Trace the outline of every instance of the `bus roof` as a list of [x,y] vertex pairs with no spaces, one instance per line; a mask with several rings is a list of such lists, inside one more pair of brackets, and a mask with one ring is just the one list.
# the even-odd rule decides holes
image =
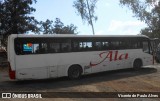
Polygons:
[[31,35],[25,34],[11,34],[11,37],[21,37],[25,38],[23,37],[29,38],[33,38],[31,37],[38,38],[45,38],[52,37],[50,38],[55,37],[63,38],[61,37],[72,38],[87,38],[88,36],[88,38],[92,37],[95,38],[93,37],[97,38],[100,37],[98,38],[104,37],[108,37],[113,38],[111,37],[115,38],[113,37],[117,38],[116,37],[126,38],[130,37],[137,38],[150,38],[144,35],[82,35],[68,34],[47,34],[39,35],[29,34]]

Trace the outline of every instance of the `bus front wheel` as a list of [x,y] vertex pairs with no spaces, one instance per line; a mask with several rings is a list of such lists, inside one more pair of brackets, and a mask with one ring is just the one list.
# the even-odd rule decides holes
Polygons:
[[136,70],[139,70],[142,66],[142,60],[140,59],[136,59],[133,64],[133,68]]
[[82,68],[78,65],[75,65],[71,66],[68,70],[68,77],[71,79],[78,79],[82,74]]

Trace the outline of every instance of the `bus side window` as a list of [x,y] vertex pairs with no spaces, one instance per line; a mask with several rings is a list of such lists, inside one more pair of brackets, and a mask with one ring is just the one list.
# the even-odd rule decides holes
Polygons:
[[148,53],[150,53],[149,45],[148,41],[144,41],[143,43],[142,41],[143,48],[142,46],[143,52]]
[[43,54],[48,52],[47,43],[40,43],[41,48],[40,46],[39,52]]
[[19,43],[21,42],[16,42],[15,45],[15,53],[18,55],[24,54],[23,53],[22,49],[23,50],[22,48],[22,44]]
[[50,43],[49,47],[50,45],[49,52],[50,53],[56,53],[60,52],[60,43]]
[[33,44],[32,54],[36,54],[40,53],[40,49],[38,48],[40,48],[39,45],[40,44]]
[[92,49],[92,42],[86,42],[85,50],[87,51],[91,51]]
[[100,51],[102,48],[102,42],[95,42],[95,49]]
[[109,48],[109,43],[107,42],[102,42],[102,49],[104,50],[108,50]]
[[79,42],[74,41],[73,43],[73,47],[72,48],[74,49],[71,49],[75,52],[77,52],[81,49],[79,49],[80,46]]
[[92,51],[93,47],[92,49],[93,45],[92,47],[92,42],[86,41],[82,42],[80,42],[79,45],[80,51]]
[[114,41],[110,43],[110,45],[112,50],[118,50],[119,48],[119,41]]
[[62,48],[61,52],[70,52],[71,50],[71,46],[70,45],[66,43],[62,43]]

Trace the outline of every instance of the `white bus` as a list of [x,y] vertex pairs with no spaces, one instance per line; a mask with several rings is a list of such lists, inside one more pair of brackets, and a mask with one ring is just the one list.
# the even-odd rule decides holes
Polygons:
[[137,69],[143,66],[149,65],[153,64],[153,59],[151,45],[149,37],[138,35],[134,35],[130,36],[126,35],[117,36],[95,35],[96,36],[90,35],[30,35],[14,34],[9,36],[8,41],[8,60],[10,65],[9,71],[9,75],[11,79],[21,80],[38,79],[55,78],[64,76],[68,76],[69,78],[74,79],[78,78],[82,75],[112,70],[122,69],[129,68],[133,68]]

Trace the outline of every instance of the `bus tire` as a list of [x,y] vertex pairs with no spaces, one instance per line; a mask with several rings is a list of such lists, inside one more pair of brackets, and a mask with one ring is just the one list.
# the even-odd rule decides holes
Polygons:
[[68,77],[71,79],[76,79],[80,78],[80,77],[82,74],[82,67],[78,65],[71,65],[73,66],[69,67],[68,72]]
[[135,70],[139,70],[142,66],[142,60],[140,59],[136,59],[133,64],[134,71]]

